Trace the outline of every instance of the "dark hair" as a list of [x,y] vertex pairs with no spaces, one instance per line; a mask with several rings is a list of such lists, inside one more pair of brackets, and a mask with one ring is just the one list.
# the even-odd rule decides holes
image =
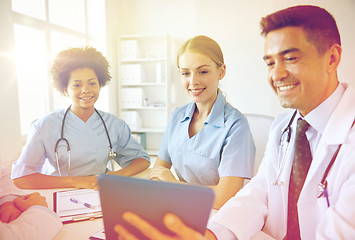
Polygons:
[[224,60],[222,51],[220,47],[217,42],[210,38],[206,36],[200,35],[201,36],[196,36],[186,41],[182,46],[179,51],[177,55],[177,65],[179,69],[179,57],[184,53],[188,51],[199,53],[204,55],[208,57],[219,66],[223,65],[224,64]]
[[317,49],[320,55],[323,55],[328,48],[334,44],[338,44],[341,45],[340,35],[337,26],[336,21],[330,13],[324,9],[316,6],[306,5],[300,6],[295,6],[284,9],[268,15],[262,18],[260,24],[262,30],[261,35],[266,36],[270,32],[288,26],[303,27],[306,34],[307,38]]
[[65,50],[61,51],[56,57],[50,71],[53,79],[53,84],[56,89],[63,94],[68,84],[71,70],[72,71],[79,68],[85,68],[85,67],[93,69],[97,75],[100,86],[101,87],[105,86],[110,81],[111,77],[109,70],[109,64],[105,57],[98,51],[92,47],[86,47],[82,48],[72,48]]

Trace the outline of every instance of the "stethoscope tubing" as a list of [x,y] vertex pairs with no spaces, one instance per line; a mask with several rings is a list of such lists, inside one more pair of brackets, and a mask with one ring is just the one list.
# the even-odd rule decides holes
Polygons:
[[[283,146],[282,145],[283,139],[283,135],[287,132],[286,146],[286,150],[283,154],[279,168],[277,174],[275,181],[271,184],[280,186],[284,184],[283,183],[280,179],[285,164],[285,160],[288,152],[289,145],[291,138],[291,126],[297,113],[297,110],[295,110],[287,126],[282,133],[280,137],[280,144],[279,142],[280,150],[279,148],[280,153],[278,154],[281,154]],[[318,190],[320,193],[317,198],[324,196],[327,202],[327,206],[330,207],[329,197],[327,187],[328,184],[326,179],[327,179],[328,174],[332,166],[335,161],[342,144],[339,144],[337,149],[333,155],[331,160],[327,167],[326,171],[324,173],[321,181],[318,186]],[[353,127],[355,123],[355,119],[352,125],[352,127]]]
[[[292,131],[291,126],[297,113],[297,110],[295,110],[287,126],[283,131],[280,137],[279,146],[279,156],[282,154],[281,162],[277,172],[277,175],[275,181],[271,184],[281,186],[283,183],[280,178],[284,167],[287,154],[288,154],[289,146],[291,138]],[[286,134],[287,132],[286,145],[285,151],[283,151],[284,146],[283,145],[283,135]]]
[[[63,117],[61,129],[61,135],[59,139],[57,141],[54,148],[55,155],[59,176],[62,176],[59,164],[58,153],[57,149],[60,142],[63,141],[65,142],[67,146],[68,158],[68,176],[70,176],[71,162],[70,146],[69,142],[64,136],[64,129],[66,117],[71,107],[71,104],[66,110]],[[109,144],[110,151],[109,153],[109,157],[111,158],[116,156],[116,154],[113,150],[112,142],[111,141],[108,131],[107,127],[103,118],[99,112],[94,107],[95,112],[97,113],[101,120],[103,124],[107,137]],[[113,168],[113,164],[112,162],[112,166]]]

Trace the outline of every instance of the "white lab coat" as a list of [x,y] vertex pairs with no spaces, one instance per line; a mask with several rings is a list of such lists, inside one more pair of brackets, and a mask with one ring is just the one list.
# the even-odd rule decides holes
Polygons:
[[[355,91],[346,84],[342,84],[346,89],[330,118],[313,155],[313,159],[298,202],[298,207],[301,237],[303,239],[355,239],[355,127],[351,128],[355,115]],[[271,128],[268,143],[263,161],[256,176],[233,198],[225,204],[215,216],[211,219],[211,223],[217,223],[227,228],[236,235],[238,239],[249,239],[261,230],[276,239],[283,239],[286,233],[287,225],[287,211],[289,178],[292,165],[293,152],[291,150],[286,159],[285,166],[280,178],[284,182],[281,186],[272,184],[276,178],[281,159],[278,155],[281,132],[287,125],[293,113],[289,113],[276,118]],[[327,177],[330,206],[328,209],[325,197],[318,198],[318,186],[331,159],[339,144],[343,144],[335,162]],[[294,140],[294,132],[292,137]]]
[[[0,222],[0,239],[6,239],[17,240],[21,239],[42,240],[47,240],[51,239],[55,236],[62,226],[61,222],[55,213],[47,208],[42,206],[33,206],[21,214],[18,218],[13,221],[9,223],[4,223]],[[0,167],[0,202],[3,203],[4,198],[10,198],[7,200],[13,199],[17,195],[26,195],[23,191],[17,188],[13,185],[12,181],[8,172],[5,168]],[[14,195],[12,199],[11,196]]]

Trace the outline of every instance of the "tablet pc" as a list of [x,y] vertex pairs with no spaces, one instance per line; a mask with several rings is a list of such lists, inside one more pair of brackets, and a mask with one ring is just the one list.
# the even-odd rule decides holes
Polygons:
[[166,234],[173,236],[173,233],[166,228],[163,223],[163,218],[166,213],[173,213],[180,217],[186,225],[198,231],[204,235],[208,219],[213,205],[214,197],[214,191],[207,187],[183,184],[154,181],[136,178],[102,174],[98,178],[99,189],[106,239],[118,239],[114,227],[117,223],[121,224],[132,233],[140,240],[148,239],[135,228],[125,222],[122,218],[122,214],[127,211],[136,213],[149,222],[158,229]]

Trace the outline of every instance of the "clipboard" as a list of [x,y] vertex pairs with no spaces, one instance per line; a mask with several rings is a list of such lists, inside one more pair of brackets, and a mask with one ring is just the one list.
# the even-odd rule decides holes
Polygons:
[[71,190],[58,191],[53,193],[53,206],[54,210],[60,218],[63,224],[81,221],[94,219],[102,217],[102,213],[101,208],[99,192],[92,189],[75,189]]

